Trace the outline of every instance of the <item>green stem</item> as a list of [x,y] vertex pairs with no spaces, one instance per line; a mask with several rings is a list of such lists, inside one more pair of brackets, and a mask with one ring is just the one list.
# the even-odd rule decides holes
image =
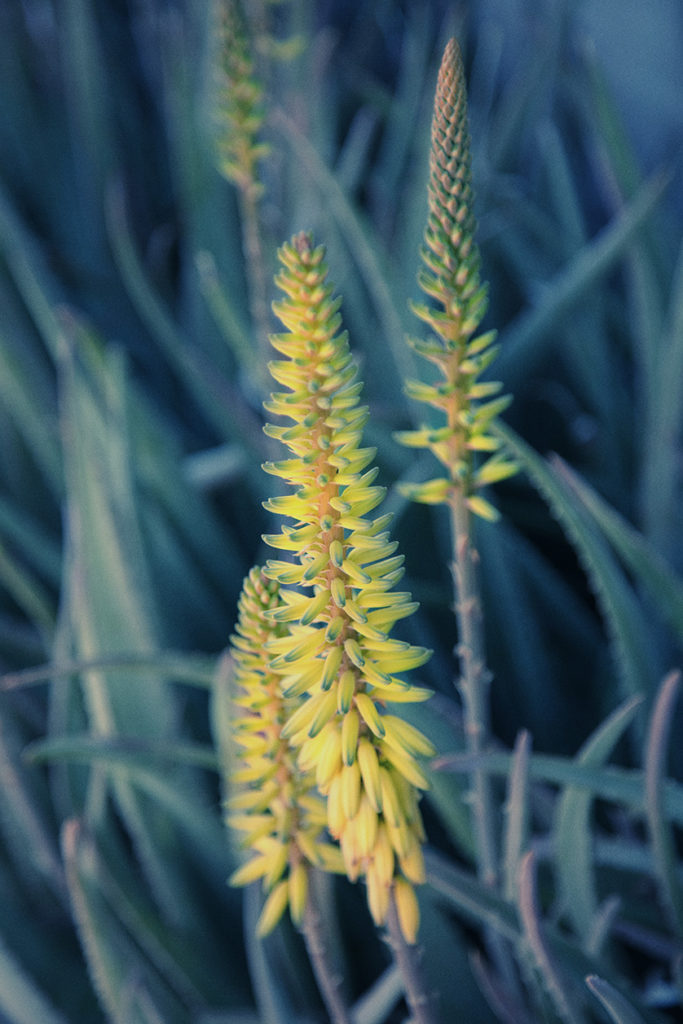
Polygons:
[[[477,571],[478,554],[473,544],[471,516],[462,489],[456,489],[450,502],[454,552],[453,570],[458,638],[457,650],[460,667],[459,690],[462,698],[467,751],[475,756],[484,750],[489,736],[489,717],[488,700],[491,675],[486,666],[483,630],[483,621]],[[498,861],[495,836],[493,801],[489,776],[485,770],[475,767],[472,772],[472,807],[478,856],[478,874],[483,883],[492,888],[498,885]]]
[[[454,553],[453,572],[458,640],[457,652],[460,666],[459,689],[463,704],[465,738],[468,752],[476,756],[485,750],[490,732],[489,695],[491,676],[486,664],[483,621],[477,566],[479,555],[473,543],[472,515],[465,502],[464,489],[458,488],[453,491],[450,503]],[[471,809],[475,834],[478,877],[487,888],[497,891],[499,887],[499,863],[496,838],[495,805],[490,776],[485,769],[475,765],[471,773]],[[489,953],[508,992],[513,995],[518,989],[517,974],[509,948],[500,934],[493,929],[486,929],[486,942]]]
[[257,384],[265,389],[266,371],[267,363],[272,354],[269,342],[270,325],[268,299],[268,288],[265,270],[259,215],[259,198],[257,189],[248,185],[239,190],[242,231],[242,245],[245,261],[248,288],[249,306],[258,356],[251,364],[257,366]]
[[411,1013],[411,1024],[436,1024],[437,1018],[433,999],[427,988],[426,981],[422,967],[422,952],[419,946],[407,943],[401,931],[396,905],[392,894],[386,919],[387,935],[395,962],[399,969],[403,982],[406,1000]]
[[315,880],[309,871],[309,885],[308,900],[301,927],[311,965],[322,997],[332,1024],[352,1024],[352,1018],[342,993],[342,977],[336,967],[330,954],[322,913],[315,892]]

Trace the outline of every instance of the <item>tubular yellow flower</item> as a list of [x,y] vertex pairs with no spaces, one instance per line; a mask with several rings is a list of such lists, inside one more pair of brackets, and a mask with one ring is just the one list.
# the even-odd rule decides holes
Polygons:
[[[265,406],[270,413],[288,418],[294,425],[267,425],[266,434],[283,442],[293,457],[265,465],[267,471],[282,478],[292,490],[267,502],[266,509],[295,521],[265,539],[276,549],[292,552],[294,561],[268,561],[264,573],[280,583],[289,632],[268,642],[272,670],[280,674],[288,692],[304,693],[306,700],[288,719],[283,732],[298,749],[301,770],[314,772],[320,792],[327,797],[327,829],[339,842],[349,878],[367,877],[370,910],[379,925],[385,920],[393,878],[412,885],[400,864],[423,838],[416,787],[427,785],[414,757],[434,752],[429,741],[410,725],[404,729],[385,711],[387,703],[425,700],[430,691],[407,684],[399,675],[425,663],[430,651],[388,638],[393,625],[416,609],[408,594],[392,591],[402,574],[402,561],[386,531],[390,516],[369,517],[382,499],[385,490],[374,483],[378,471],[370,467],[375,451],[360,446],[368,409],[359,404],[361,387],[345,333],[341,331],[340,303],[328,281],[323,247],[314,248],[310,236],[301,233],[279,251],[282,269],[277,282],[285,296],[273,309],[288,331],[270,339],[283,358],[270,364],[272,376],[288,390],[274,395]],[[416,855],[409,862],[410,877],[417,878]],[[414,942],[415,923],[412,919],[405,938]],[[385,743],[385,717],[391,728]],[[269,614],[278,622],[279,611]]]
[[312,864],[331,870],[343,871],[341,858],[324,838],[327,817],[324,802],[316,791],[314,774],[301,770],[283,731],[284,724],[298,704],[298,699],[282,697],[280,677],[269,667],[265,647],[269,640],[281,636],[283,629],[269,614],[282,609],[279,582],[265,578],[261,569],[253,568],[245,580],[240,598],[236,634],[231,638],[234,672],[236,714],[232,724],[234,746],[240,749],[241,767],[234,772],[231,780],[236,789],[228,803],[228,824],[235,830],[246,834],[242,844],[253,854],[231,877],[231,885],[245,885],[260,879],[268,896],[258,923],[258,933],[263,936],[275,926],[289,904],[292,920],[300,924],[306,907],[308,866]]
[[[487,287],[480,282],[480,258],[475,238],[466,93],[463,63],[457,43],[453,38],[446,47],[437,82],[431,138],[428,220],[421,257],[424,265],[418,276],[419,285],[435,305],[415,304],[412,310],[434,332],[429,339],[409,339],[413,350],[436,365],[443,379],[433,385],[413,380],[405,382],[408,396],[433,407],[446,416],[446,425],[436,429],[429,427],[397,433],[397,439],[408,447],[429,448],[447,470],[447,477],[438,477],[419,484],[405,484],[400,488],[407,497],[426,504],[450,503],[455,488],[463,491],[469,511],[484,518],[495,519],[498,512],[478,491],[487,485],[515,474],[518,466],[499,452],[500,443],[490,429],[494,419],[509,405],[510,396],[500,396],[501,383],[478,380],[496,356],[495,333],[475,334],[487,307]],[[476,453],[490,453],[484,461]]]

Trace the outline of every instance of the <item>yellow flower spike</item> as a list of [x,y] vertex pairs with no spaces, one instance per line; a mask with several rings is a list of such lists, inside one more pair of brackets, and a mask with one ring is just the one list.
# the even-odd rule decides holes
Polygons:
[[498,395],[500,383],[478,380],[496,356],[495,332],[476,333],[487,307],[487,289],[480,282],[480,258],[475,238],[469,133],[464,68],[457,42],[451,39],[445,50],[437,83],[432,127],[428,192],[429,212],[421,255],[423,264],[417,280],[431,304],[414,304],[413,311],[434,332],[428,340],[408,339],[415,351],[438,367],[442,378],[434,384],[411,380],[406,382],[407,395],[436,409],[447,419],[442,429],[428,427],[397,433],[397,440],[408,447],[429,448],[446,469],[446,475],[422,483],[401,485],[401,490],[409,499],[428,504],[450,503],[455,490],[462,489],[471,513],[489,520],[497,517],[496,509],[476,492],[483,487],[515,474],[518,466],[498,453],[499,443],[491,431],[495,418],[507,407],[510,398]]
[[[346,873],[354,880],[379,864],[395,867],[386,826],[380,836],[384,798],[392,828],[406,828],[415,843],[421,839],[403,814],[389,751],[397,746],[410,775],[422,782],[414,757],[432,748],[427,740],[395,726],[385,752],[381,742],[385,734],[384,719],[394,697],[404,702],[423,700],[430,693],[394,676],[424,664],[431,652],[388,637],[394,623],[416,610],[409,594],[392,592],[403,573],[403,560],[386,531],[392,519],[387,515],[370,516],[385,494],[376,483],[377,469],[371,465],[375,450],[362,447],[362,432],[369,412],[360,404],[361,386],[345,332],[341,330],[340,303],[327,279],[324,248],[314,246],[310,236],[302,233],[281,248],[278,284],[284,297],[272,307],[286,329],[271,340],[280,357],[271,364],[272,377],[282,388],[264,406],[270,413],[287,418],[287,426],[266,425],[266,433],[286,445],[288,457],[267,463],[267,471],[283,479],[286,491],[265,503],[266,509],[289,520],[280,532],[263,538],[290,561],[271,560],[264,571],[282,586],[279,607],[269,614],[284,631],[268,643],[269,669],[280,676],[285,694],[302,699],[299,708],[293,703],[281,733],[297,751],[300,770],[312,773],[326,801],[327,828],[340,844]],[[368,895],[383,921],[392,874]],[[375,859],[377,841],[388,846],[390,857],[380,848]],[[329,856],[321,843],[321,856]]]
[[[252,854],[229,878],[232,885],[243,886],[261,879],[267,896],[258,924],[258,933],[264,935],[276,925],[289,903],[294,921],[300,921],[305,907],[308,865],[326,863],[324,831],[326,819],[324,801],[316,790],[315,773],[302,770],[284,732],[284,725],[298,705],[300,699],[282,696],[280,676],[268,666],[267,645],[281,640],[287,627],[277,620],[277,613],[284,605],[279,582],[267,578],[262,570],[255,567],[244,581],[235,636],[231,638],[235,712],[232,722],[233,738],[238,763],[229,780],[231,787],[238,787],[228,801],[227,821],[231,828],[244,835],[242,846]],[[337,738],[337,766],[341,766],[339,729],[335,730]]]

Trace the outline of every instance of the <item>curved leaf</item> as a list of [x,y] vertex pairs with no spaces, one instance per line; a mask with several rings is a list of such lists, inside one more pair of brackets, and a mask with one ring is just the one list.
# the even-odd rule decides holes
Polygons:
[[[567,913],[582,940],[586,945],[598,907],[593,865],[593,833],[591,827],[590,814],[593,797],[592,792],[573,786],[567,786],[557,805],[554,834],[559,887],[562,899],[563,910]],[[641,698],[632,698],[610,715],[583,745],[575,759],[576,763],[585,766],[599,766],[607,759],[642,703]]]

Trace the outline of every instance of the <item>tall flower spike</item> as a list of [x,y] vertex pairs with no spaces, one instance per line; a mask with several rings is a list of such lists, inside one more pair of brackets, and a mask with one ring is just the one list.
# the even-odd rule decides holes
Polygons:
[[386,530],[391,516],[368,517],[383,498],[384,489],[373,484],[378,470],[369,468],[376,450],[360,446],[368,409],[358,404],[361,387],[341,322],[340,303],[328,282],[323,247],[314,248],[309,235],[301,233],[279,251],[282,270],[276,281],[286,297],[273,307],[288,332],[271,337],[272,344],[286,359],[269,364],[274,379],[289,390],[274,395],[265,409],[294,422],[290,426],[267,426],[266,432],[286,444],[292,457],[263,467],[286,481],[291,491],[266,503],[265,507],[294,521],[264,539],[274,547],[290,552],[294,561],[271,560],[264,571],[282,584],[282,607],[270,613],[273,620],[290,624],[288,635],[270,641],[271,667],[280,674],[284,694],[307,697],[283,729],[299,751],[299,768],[314,772],[318,788],[327,798],[327,827],[340,844],[349,879],[366,878],[370,911],[378,925],[385,921],[393,889],[405,938],[413,942],[419,925],[413,884],[423,881],[422,827],[417,798],[428,783],[416,758],[433,753],[432,745],[414,726],[387,711],[387,704],[425,700],[430,691],[412,686],[397,675],[425,663],[431,652],[389,637],[394,624],[417,608],[408,594],[391,590],[402,575],[402,561]]
[[344,871],[337,847],[325,841],[326,814],[324,802],[316,792],[314,775],[298,770],[295,754],[283,733],[283,727],[299,700],[282,698],[279,677],[269,669],[265,646],[270,639],[282,634],[283,629],[272,622],[268,613],[280,607],[279,584],[266,578],[259,568],[253,568],[245,580],[240,598],[236,634],[231,638],[234,672],[236,714],[232,724],[234,746],[241,749],[241,766],[232,774],[231,783],[236,791],[228,802],[228,825],[246,835],[242,844],[253,854],[231,877],[231,885],[242,885],[261,879],[268,895],[259,920],[258,931],[263,936],[273,928],[288,906],[295,924],[301,924],[307,901],[309,864],[331,871]]
[[498,451],[501,443],[490,430],[494,419],[509,405],[510,396],[500,396],[501,383],[479,380],[496,356],[495,333],[475,334],[487,307],[487,289],[480,281],[480,257],[474,238],[475,231],[466,94],[463,63],[457,43],[453,38],[446,47],[437,82],[431,137],[428,220],[421,257],[424,265],[418,276],[419,285],[434,304],[414,304],[414,313],[435,332],[429,339],[409,339],[414,350],[437,366],[442,379],[433,385],[409,379],[406,384],[406,394],[439,410],[446,417],[446,425],[398,433],[397,439],[407,446],[429,448],[446,469],[448,475],[419,484],[400,485],[403,493],[411,499],[430,504],[449,502],[455,488],[463,490],[469,510],[486,519],[496,519],[497,511],[479,492],[482,487],[515,474],[517,466]]

